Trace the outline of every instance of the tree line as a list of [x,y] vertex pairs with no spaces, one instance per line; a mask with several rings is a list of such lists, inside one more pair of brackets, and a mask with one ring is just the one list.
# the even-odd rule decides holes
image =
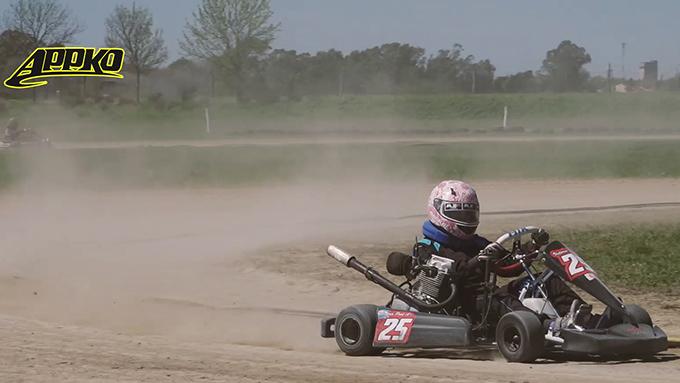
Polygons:
[[[469,54],[458,44],[428,55],[423,48],[396,42],[347,53],[332,49],[311,54],[270,48],[281,26],[272,21],[272,12],[269,0],[201,0],[187,22],[179,46],[184,57],[164,67],[168,54],[162,31],[155,27],[151,10],[137,5],[117,5],[105,21],[107,46],[124,48],[126,52],[126,70],[134,74],[136,102],[140,102],[143,76],[181,76],[182,81],[170,81],[179,87],[183,100],[191,99],[199,91],[198,79],[205,77],[211,93],[233,94],[240,102],[261,101],[298,100],[305,96],[355,94],[538,92],[544,91],[565,92],[594,90],[590,76],[584,68],[592,59],[584,48],[566,40],[547,53],[538,72],[529,70],[506,76],[496,76],[496,67],[487,59],[480,60]],[[0,36],[0,69],[4,75],[37,46],[56,46],[70,43],[84,28],[69,8],[56,0],[13,0],[4,12],[4,31]]]

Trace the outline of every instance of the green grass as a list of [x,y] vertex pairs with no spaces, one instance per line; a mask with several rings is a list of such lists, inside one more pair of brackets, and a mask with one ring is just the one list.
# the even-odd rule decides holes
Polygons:
[[321,144],[233,146],[199,148],[183,146],[173,147],[114,149],[46,150],[6,150],[0,152],[0,186],[20,185],[27,183],[49,186],[108,188],[153,187],[217,187],[306,180],[330,182],[339,179],[353,180],[365,177],[396,181],[414,179],[439,180],[449,178],[472,180],[518,178],[523,179],[663,177],[680,177],[680,152],[677,141],[575,141],[559,142],[540,142],[421,144]]
[[[429,133],[496,134],[502,119],[504,105],[510,109],[510,124],[534,133],[549,134],[568,132],[597,133],[664,132],[680,132],[680,93],[657,92],[628,94],[515,94],[360,96],[306,98],[300,102],[282,102],[264,105],[237,105],[232,99],[216,99],[211,101],[209,107],[212,123],[212,138],[248,134],[273,134],[346,133],[352,132],[375,133],[395,132],[417,134]],[[57,141],[207,138],[204,132],[204,105],[184,106],[178,104],[168,109],[158,110],[149,105],[138,106],[128,105],[103,107],[89,104],[68,108],[59,106],[56,102],[33,104],[29,101],[7,101],[4,108],[0,108],[0,120],[17,114],[25,121],[25,125],[37,128]]]
[[589,116],[631,115],[637,113],[652,114],[661,117],[677,116],[679,112],[677,109],[680,104],[680,94],[670,93],[606,94],[544,94],[502,94],[439,96],[408,96],[395,99],[395,104],[403,116],[426,119],[469,119],[494,118],[501,116],[504,106],[508,106],[513,118],[539,117],[560,118],[571,118]]
[[[425,146],[420,150],[412,147],[404,152],[404,162],[426,163],[433,179],[456,177],[474,179],[483,178],[573,178],[676,177],[680,176],[680,150],[677,142],[654,141],[650,142],[618,142],[577,141],[573,142],[554,142],[488,143],[437,145]],[[423,161],[418,161],[419,156]]]
[[633,290],[658,290],[662,292],[680,292],[680,224],[661,226],[619,226],[555,233],[554,237],[562,241],[584,258],[598,273],[605,283]]

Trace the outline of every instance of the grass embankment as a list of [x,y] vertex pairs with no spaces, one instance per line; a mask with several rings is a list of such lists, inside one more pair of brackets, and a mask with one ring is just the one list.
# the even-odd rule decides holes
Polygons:
[[620,287],[642,292],[649,291],[680,293],[680,223],[662,226],[615,226],[598,229],[571,231],[555,233],[554,237],[562,241],[582,256],[598,273],[605,283]]
[[298,102],[282,102],[264,105],[237,105],[232,99],[214,99],[209,104],[212,132],[209,137],[205,132],[204,105],[177,105],[171,108],[156,108],[150,105],[136,106],[130,105],[101,107],[97,105],[83,105],[70,108],[61,107],[54,103],[32,104],[28,101],[8,101],[5,110],[0,112],[0,120],[17,114],[25,121],[25,125],[36,127],[55,140],[81,141],[87,140],[176,139],[219,137],[248,134],[298,134],[321,133],[421,133],[497,134],[502,120],[504,105],[510,109],[510,125],[535,133],[546,134],[578,132],[587,133],[680,132],[677,122],[680,118],[680,94],[664,92],[627,94],[518,94],[439,95],[368,96],[324,97],[308,98]]
[[0,152],[0,186],[20,185],[29,182],[35,185],[118,188],[135,187],[192,187],[229,186],[306,180],[331,181],[338,179],[360,179],[364,177],[408,182],[409,178],[435,180],[452,178],[472,180],[514,178],[525,179],[655,177],[680,177],[680,152],[677,141],[569,141],[495,143],[494,142],[429,144],[331,144],[253,145],[200,148],[189,147],[58,150],[6,150]]

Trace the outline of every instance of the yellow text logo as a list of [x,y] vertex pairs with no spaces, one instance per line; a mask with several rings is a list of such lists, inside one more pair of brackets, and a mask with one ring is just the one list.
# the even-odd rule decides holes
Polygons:
[[4,83],[7,87],[15,89],[24,89],[42,86],[47,84],[46,78],[69,77],[101,77],[122,79],[124,77],[120,73],[123,67],[125,52],[120,48],[99,48],[71,47],[49,47],[45,48],[37,48],[16,70]]

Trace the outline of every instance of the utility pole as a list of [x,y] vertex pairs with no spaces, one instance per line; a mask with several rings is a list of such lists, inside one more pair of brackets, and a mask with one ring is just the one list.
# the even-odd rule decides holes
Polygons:
[[625,71],[625,51],[627,43],[626,42],[622,42],[621,45],[621,71],[622,79],[625,81],[626,76]]
[[608,93],[612,93],[612,67],[611,63],[608,64],[607,77],[607,81]]

